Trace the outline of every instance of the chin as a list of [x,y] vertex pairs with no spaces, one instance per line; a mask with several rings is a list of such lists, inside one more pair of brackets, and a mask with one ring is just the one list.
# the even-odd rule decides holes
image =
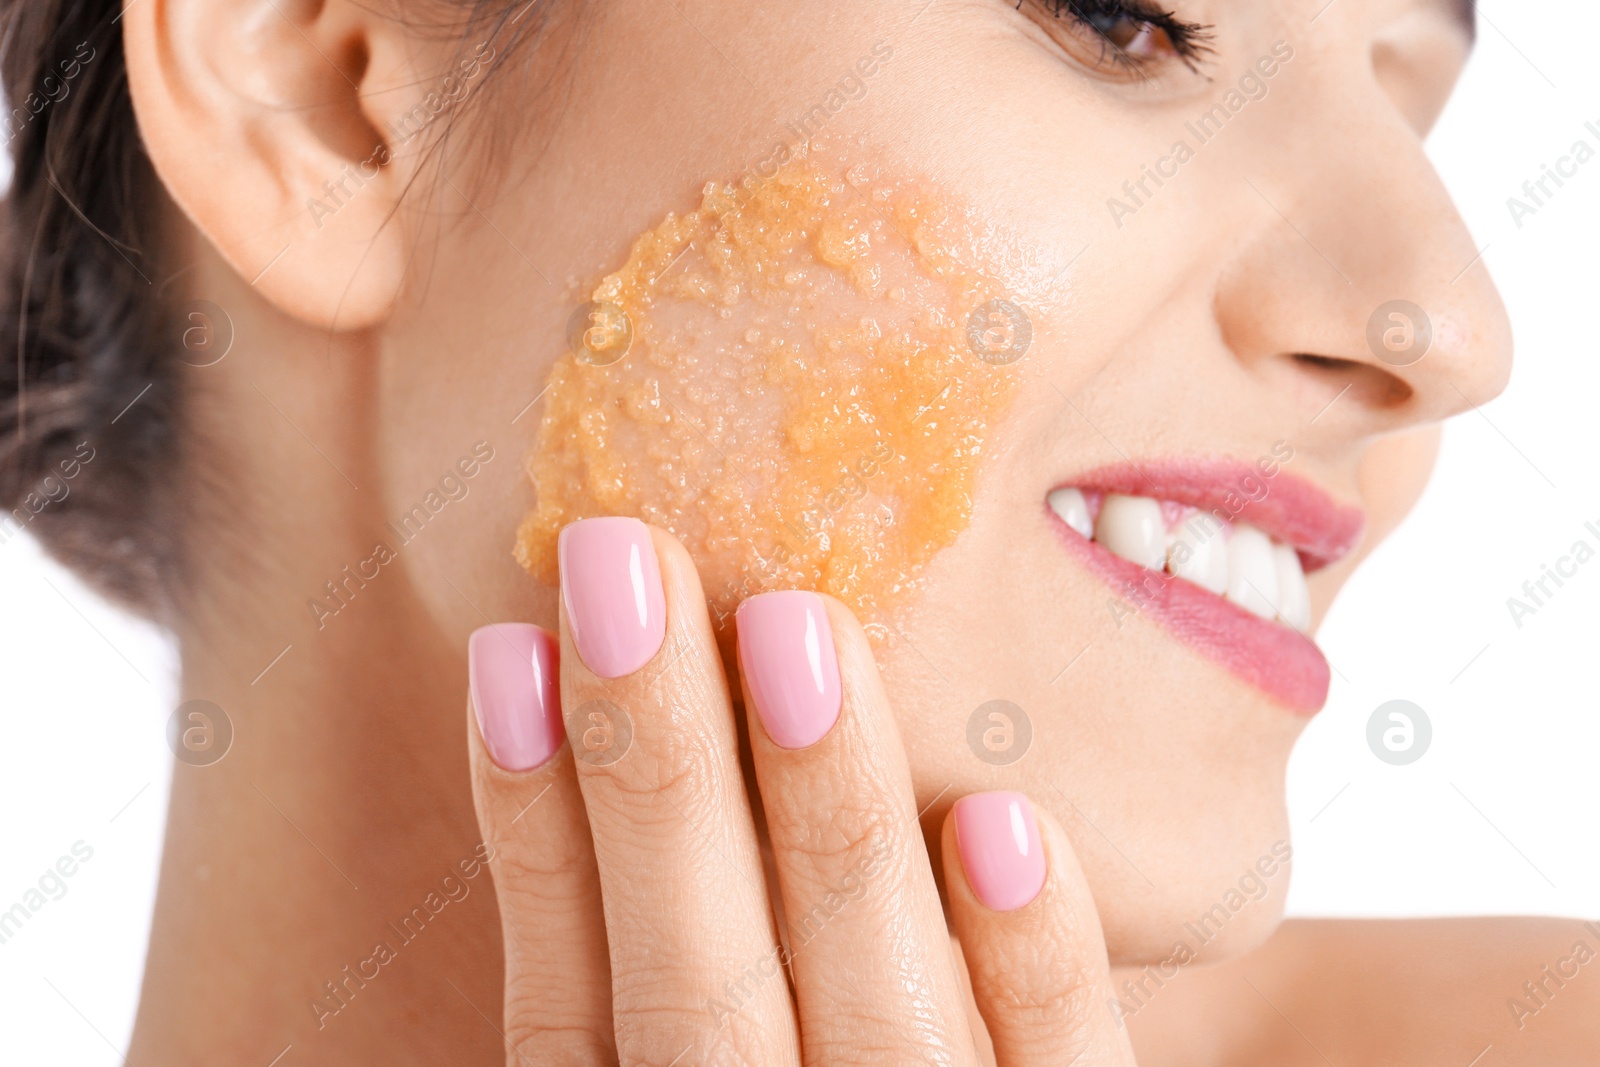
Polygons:
[[[1102,575],[1062,545],[1049,517],[1041,517],[1036,538],[1015,516],[992,518],[980,508],[968,536],[932,564],[923,594],[879,659],[897,707],[921,805],[934,804],[924,826],[936,825],[944,807],[965,793],[994,789],[1020,790],[1057,820],[1069,838],[1093,888],[1112,964],[1138,968],[1218,961],[1247,952],[1271,935],[1282,919],[1292,856],[1285,795],[1288,758],[1313,709],[1259,683],[1179,635],[1154,611],[1118,621],[1108,607],[1109,591]],[[1026,740],[1025,751],[994,755],[973,739],[972,722],[988,723],[994,708],[1017,721],[993,723]],[[1032,569],[1014,561],[1032,558],[1043,562]]]
[[[1144,828],[1166,861],[1139,865],[1142,873],[1131,871],[1124,857],[1089,840],[1098,834],[1087,826],[1071,832],[1075,845],[1089,856],[1087,873],[1095,892],[1112,965],[1139,967],[1215,963],[1247,953],[1265,941],[1281,923],[1291,875],[1292,847],[1280,789],[1276,797],[1252,790],[1232,797],[1232,809],[1201,811],[1190,808],[1179,798],[1167,798],[1164,817],[1151,817]],[[1070,825],[1074,815],[1069,808],[1065,825]]]

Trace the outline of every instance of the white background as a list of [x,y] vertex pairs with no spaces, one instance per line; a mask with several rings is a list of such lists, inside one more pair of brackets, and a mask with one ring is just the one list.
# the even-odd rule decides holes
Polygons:
[[[1591,0],[1553,0],[1533,6],[1481,3],[1480,48],[1429,147],[1485,253],[1517,326],[1519,365],[1506,396],[1450,425],[1439,473],[1414,516],[1350,583],[1323,630],[1322,641],[1338,673],[1330,707],[1309,729],[1292,762],[1290,789],[1297,859],[1290,909],[1298,914],[1389,915],[1532,913],[1600,916],[1600,808],[1593,785],[1600,760],[1600,559],[1588,564],[1539,612],[1515,627],[1505,601],[1583,537],[1598,549],[1600,522],[1597,307],[1600,303],[1600,160],[1593,161],[1518,230],[1505,201],[1581,137],[1600,147],[1585,121],[1600,123],[1600,12]],[[174,656],[159,634],[103,605],[22,537],[0,546],[0,667],[6,740],[0,759],[0,805],[6,828],[0,855],[0,911],[12,905],[78,840],[94,849],[67,887],[0,949],[0,1063],[119,1064],[132,1023],[158,862],[170,759],[163,732],[174,701]],[[1409,767],[1384,765],[1367,749],[1366,722],[1377,705],[1400,697],[1424,708],[1435,731],[1429,752]]]

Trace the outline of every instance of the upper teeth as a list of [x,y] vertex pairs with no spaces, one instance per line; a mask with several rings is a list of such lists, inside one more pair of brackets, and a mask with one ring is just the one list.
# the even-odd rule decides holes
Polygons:
[[1095,514],[1082,490],[1064,487],[1049,494],[1048,505],[1071,528],[1117,555],[1147,569],[1164,571],[1220,595],[1262,619],[1277,619],[1301,631],[1308,630],[1311,620],[1309,595],[1299,556],[1291,546],[1273,541],[1255,526],[1224,521],[1202,511],[1143,497],[1107,493]]

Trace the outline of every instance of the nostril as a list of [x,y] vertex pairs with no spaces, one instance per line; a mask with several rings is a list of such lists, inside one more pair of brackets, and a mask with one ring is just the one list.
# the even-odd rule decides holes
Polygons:
[[1303,374],[1341,390],[1348,388],[1347,399],[1352,399],[1373,408],[1384,409],[1399,407],[1411,399],[1414,394],[1413,387],[1397,375],[1366,362],[1312,354],[1295,354],[1292,360]]

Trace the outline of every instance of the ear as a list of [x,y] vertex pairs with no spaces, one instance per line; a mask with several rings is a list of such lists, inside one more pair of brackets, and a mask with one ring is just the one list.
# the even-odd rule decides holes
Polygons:
[[132,102],[148,154],[172,198],[240,276],[286,313],[328,330],[360,330],[383,322],[397,301],[410,248],[399,203],[425,155],[428,123],[459,103],[481,78],[482,48],[469,68],[450,66],[456,51],[450,44],[409,36],[402,23],[351,0],[143,0],[123,7],[124,38]]

